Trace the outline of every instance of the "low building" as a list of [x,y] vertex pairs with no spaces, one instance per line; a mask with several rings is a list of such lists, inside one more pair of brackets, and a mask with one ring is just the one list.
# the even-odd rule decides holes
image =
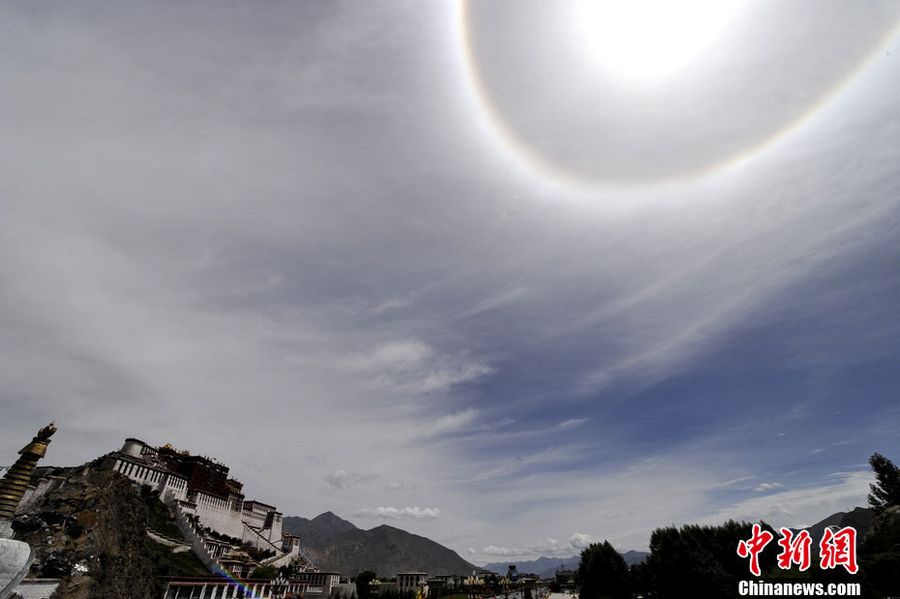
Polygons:
[[330,597],[333,599],[357,599],[358,596],[355,584],[342,580],[339,584],[332,587]]
[[451,592],[462,585],[463,581],[461,578],[453,575],[436,575],[438,576],[427,577],[426,582],[429,593],[445,591]]
[[259,562],[251,558],[247,552],[239,549],[230,549],[217,559],[218,563],[224,571],[237,578],[248,578],[260,566]]
[[557,570],[555,576],[556,583],[564,590],[570,590],[575,588],[575,580],[576,572],[572,570]]
[[306,587],[302,582],[295,580],[289,580],[279,577],[272,580],[258,579],[231,580],[219,577],[205,577],[197,578],[179,577],[166,579],[166,587],[164,599],[234,599],[252,597],[271,599],[298,599],[305,594]]
[[296,580],[303,582],[307,585],[304,596],[330,597],[333,590],[340,584],[341,578],[340,573],[334,572],[322,572],[310,570],[312,571],[301,572],[295,575]]
[[396,577],[397,581],[397,588],[399,592],[416,591],[425,586],[428,574],[424,572],[415,571],[411,572],[398,573]]
[[379,596],[397,593],[397,584],[395,580],[381,580],[376,578],[369,583],[370,594],[373,596]]

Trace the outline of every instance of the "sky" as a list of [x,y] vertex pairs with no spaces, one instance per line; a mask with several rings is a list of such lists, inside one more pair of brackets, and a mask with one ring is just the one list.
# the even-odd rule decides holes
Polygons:
[[582,4],[391,2],[52,2],[0,5],[0,127],[0,457],[3,465],[50,419],[59,425],[46,462],[73,466],[118,448],[127,436],[186,449],[224,461],[250,497],[276,504],[285,514],[311,517],[328,509],[366,529],[386,523],[442,542],[473,563],[572,555],[592,541],[607,539],[621,550],[646,549],[654,527],[737,518],[798,527],[865,503],[873,451],[900,462],[900,243],[900,45],[900,2],[814,0],[716,3],[686,0],[678,10],[645,0],[637,13]]

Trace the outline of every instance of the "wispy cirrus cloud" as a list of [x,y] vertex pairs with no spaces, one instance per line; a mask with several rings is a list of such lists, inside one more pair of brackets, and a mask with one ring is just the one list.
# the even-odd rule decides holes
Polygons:
[[[870,471],[861,470],[833,473],[820,478],[816,484],[806,485],[801,488],[783,490],[760,496],[749,497],[738,502],[722,506],[717,512],[704,518],[703,522],[720,522],[730,518],[751,521],[763,520],[775,526],[807,526],[826,516],[839,511],[848,511],[863,504],[874,476]],[[772,490],[780,487],[767,486],[764,490]]]
[[348,489],[355,486],[372,481],[378,478],[378,475],[374,473],[368,473],[350,472],[343,470],[338,470],[326,476],[325,480],[328,485],[336,489]]
[[776,482],[764,482],[757,485],[754,489],[754,491],[761,492],[769,491],[783,487],[783,484]]
[[438,352],[430,345],[419,340],[401,340],[381,344],[367,352],[350,354],[336,363],[345,367],[371,377],[383,384],[386,388],[412,394],[445,392],[456,386],[472,382],[491,374],[494,370],[490,365],[461,353],[451,354]]
[[[868,454],[899,452],[895,391],[900,375],[884,356],[897,355],[897,49],[877,53],[822,109],[773,143],[706,177],[635,187],[576,189],[515,166],[496,148],[467,98],[448,25],[453,3],[274,3],[259,11],[205,10],[179,3],[160,11],[136,2],[121,11],[98,10],[93,0],[50,11],[7,3],[1,7],[0,76],[17,93],[0,95],[0,453],[15,456],[23,433],[56,418],[51,463],[74,465],[118,447],[127,435],[214,456],[231,466],[249,494],[305,517],[328,510],[357,518],[393,520],[481,560],[493,553],[572,551],[590,538],[644,548],[656,525],[728,518],[765,519],[795,526],[865,502]],[[852,35],[825,36],[805,48],[812,68],[803,77],[827,75],[843,41],[863,45],[889,7],[846,15],[814,10],[817,23],[858,26]],[[705,120],[713,146],[733,139],[734,126],[754,137],[766,106],[746,106],[755,117],[721,122]],[[794,81],[764,90],[766,98],[806,97],[812,87]],[[631,148],[641,155],[637,168],[673,160],[655,147]],[[685,132],[683,115],[661,109],[653,114]],[[597,125],[614,125],[617,115],[589,110]]]
[[[457,412],[444,415],[437,418],[431,423],[421,428],[416,432],[425,437],[444,435],[467,431],[472,428],[482,415],[479,409],[472,408],[468,408]],[[483,427],[476,427],[482,430]]]

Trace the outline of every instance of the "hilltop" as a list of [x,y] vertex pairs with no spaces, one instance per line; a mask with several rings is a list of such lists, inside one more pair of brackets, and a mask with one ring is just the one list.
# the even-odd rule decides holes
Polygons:
[[326,512],[311,519],[296,517],[284,517],[283,522],[283,531],[298,535],[315,563],[324,570],[337,571],[349,576],[354,576],[363,570],[372,570],[380,576],[394,576],[397,572],[421,570],[435,575],[452,574],[467,574],[480,568],[464,560],[456,552],[429,539],[388,525],[382,525],[365,531],[331,512]]
[[87,466],[61,469],[45,468],[41,470],[65,479],[65,484],[41,497],[18,514],[12,524],[19,539],[28,542],[37,555],[31,569],[31,576],[63,579],[54,596],[63,599],[156,599],[162,595],[164,586],[160,576],[207,576],[209,572],[187,547],[167,508],[152,494],[137,487],[120,474]]

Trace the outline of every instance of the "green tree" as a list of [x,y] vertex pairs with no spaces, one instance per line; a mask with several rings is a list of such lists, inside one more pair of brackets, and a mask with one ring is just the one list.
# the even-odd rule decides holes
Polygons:
[[876,483],[870,485],[871,492],[868,496],[868,502],[876,515],[880,514],[887,508],[894,505],[900,505],[900,469],[887,458],[876,452],[871,457],[869,462],[876,476]]
[[366,570],[356,575],[355,582],[358,599],[371,599],[371,590],[370,583],[377,577],[374,571]]
[[896,577],[900,569],[900,471],[889,459],[875,452],[869,460],[878,481],[870,486],[871,492],[868,497],[869,503],[875,515],[872,528],[866,536],[860,548],[860,566],[865,582],[865,587],[878,596],[888,597],[900,595],[900,580]]
[[633,564],[629,568],[630,571],[631,589],[636,596],[647,597],[652,595],[653,583],[651,579],[651,574],[646,560]]
[[[708,599],[733,598],[739,581],[751,577],[746,559],[738,556],[736,551],[739,540],[750,538],[751,524],[729,521],[719,526],[686,525],[679,528],[669,527],[653,530],[650,543],[651,554],[638,572],[640,577],[639,586],[651,589],[653,598],[674,599],[697,596],[698,589],[702,589],[702,596]],[[774,567],[778,548],[774,539],[760,557],[760,566],[764,572]],[[763,522],[763,529],[773,532],[771,528]]]
[[900,596],[900,579],[897,575],[900,570],[900,507],[895,506],[887,509],[876,518],[872,529],[866,537],[860,549],[860,570],[864,577],[866,588],[884,597]]
[[622,557],[607,540],[602,543],[594,543],[582,551],[580,564],[576,574],[576,584],[579,589],[581,599],[627,599],[631,597],[629,571]]

